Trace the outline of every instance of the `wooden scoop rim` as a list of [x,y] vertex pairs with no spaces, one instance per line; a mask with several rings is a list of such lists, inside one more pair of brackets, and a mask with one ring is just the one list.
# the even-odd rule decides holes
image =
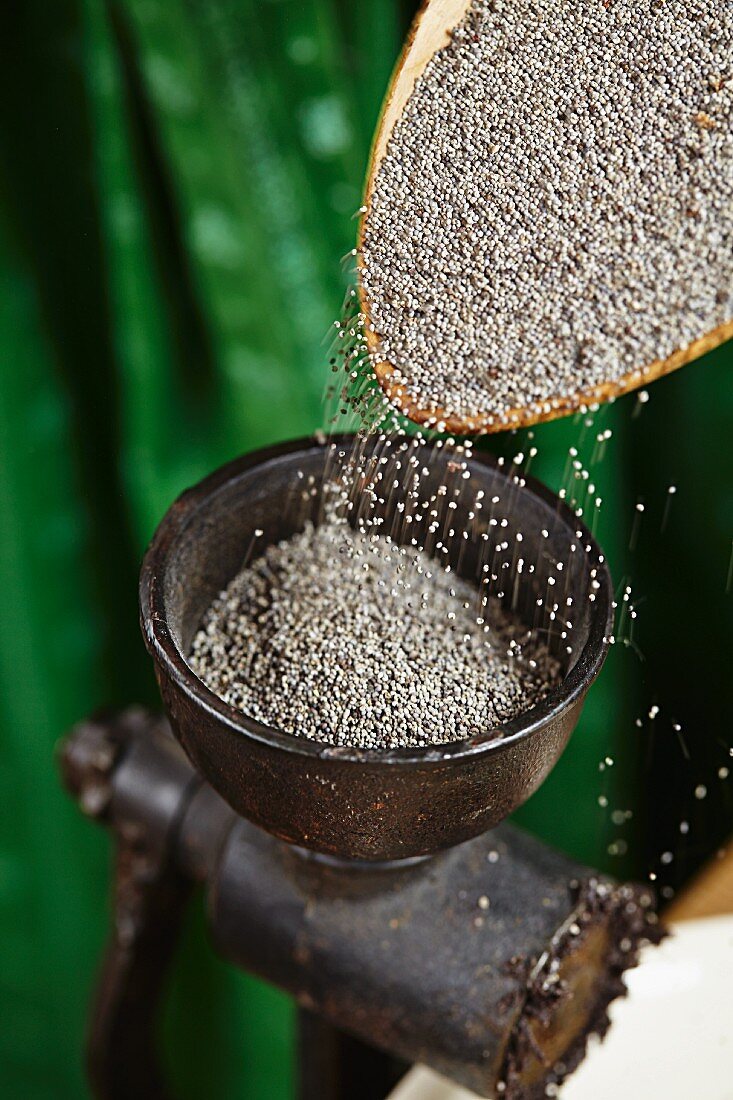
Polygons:
[[[380,339],[372,324],[370,301],[359,276],[358,291],[366,344],[378,382],[391,403],[404,415],[415,423],[460,435],[478,435],[525,427],[555,419],[616,398],[648,384],[686,365],[733,338],[733,318],[667,357],[627,373],[620,378],[567,395],[558,395],[529,406],[510,408],[501,413],[465,415],[434,406],[422,407],[408,391],[409,382],[394,365],[380,357]],[[363,248],[367,217],[377,174],[394,127],[412,93],[415,84],[434,54],[448,43],[452,31],[470,7],[471,0],[424,0],[413,22],[391,77],[370,152],[357,246],[357,269],[360,275],[364,265]]]

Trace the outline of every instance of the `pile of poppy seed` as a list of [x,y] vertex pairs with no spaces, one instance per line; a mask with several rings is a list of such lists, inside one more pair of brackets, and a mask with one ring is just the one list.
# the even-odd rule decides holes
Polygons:
[[268,726],[320,742],[381,750],[446,743],[488,732],[536,705],[560,679],[559,665],[534,635],[492,600],[477,617],[478,590],[414,548],[399,547],[383,536],[355,531],[345,523],[329,523],[306,530],[268,548],[261,557],[244,568],[211,605],[194,640],[189,661],[194,672],[225,701]]
[[716,0],[474,0],[448,44],[430,60],[394,130],[378,171],[363,231],[361,278],[377,348],[374,358],[390,362],[418,407],[471,417],[489,413],[495,423],[506,423],[513,407],[548,411],[553,398],[591,393],[603,383],[637,384],[640,372],[733,318],[733,2]]

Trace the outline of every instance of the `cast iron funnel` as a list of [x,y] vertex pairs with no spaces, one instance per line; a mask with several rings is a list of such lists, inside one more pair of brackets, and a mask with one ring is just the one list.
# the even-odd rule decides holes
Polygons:
[[[561,754],[580,715],[585,695],[602,667],[611,630],[612,588],[604,558],[590,533],[563,502],[533,478],[507,474],[493,457],[482,453],[466,459],[471,488],[452,515],[455,528],[471,535],[452,542],[452,566],[467,578],[475,576],[488,539],[493,540],[490,559],[495,576],[508,578],[504,598],[526,622],[543,631],[564,669],[563,681],[538,705],[498,730],[488,729],[463,741],[436,747],[378,752],[316,743],[262,725],[217,698],[191,670],[185,658],[207,607],[239,570],[256,529],[261,529],[258,548],[287,536],[322,511],[319,489],[327,462],[334,462],[329,444],[305,439],[247,455],[218,470],[178,498],[161,522],[143,563],[140,590],[142,627],[171,725],[196,768],[237,812],[286,842],[338,857],[374,861],[395,860],[425,855],[463,842],[495,826],[539,788]],[[442,455],[428,465],[425,490],[445,476]],[[470,518],[470,502],[483,489],[486,509]],[[305,505],[292,506],[299,485],[313,485]],[[341,438],[335,445],[345,450],[351,442]]]

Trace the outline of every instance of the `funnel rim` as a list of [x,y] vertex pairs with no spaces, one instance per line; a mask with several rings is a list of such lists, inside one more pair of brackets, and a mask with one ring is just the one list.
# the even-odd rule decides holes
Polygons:
[[[540,702],[507,723],[493,727],[464,740],[434,745],[383,750],[333,745],[298,736],[260,722],[220,698],[196,675],[175,641],[167,621],[162,579],[171,550],[201,505],[251,469],[304,453],[320,450],[331,443],[352,440],[354,435],[344,434],[329,435],[323,442],[313,435],[259,449],[233,459],[182,492],[162,517],[143,558],[139,588],[141,629],[148,651],[187,697],[225,725],[232,734],[257,741],[272,748],[324,762],[378,766],[428,767],[488,757],[528,738],[559,719],[582,700],[601,669],[608,653],[613,619],[612,582],[608,565],[597,542],[588,528],[557,495],[532,475],[523,475],[523,488],[542,500],[574,532],[580,533],[592,566],[597,569],[596,613],[592,618],[587,639],[573,668]],[[510,480],[491,452],[474,452],[469,461],[489,467]]]

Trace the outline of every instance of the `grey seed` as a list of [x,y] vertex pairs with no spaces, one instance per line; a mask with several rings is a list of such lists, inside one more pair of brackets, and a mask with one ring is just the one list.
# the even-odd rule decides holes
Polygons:
[[430,60],[393,132],[377,175],[364,231],[361,277],[379,347],[372,359],[390,361],[415,403],[469,418],[485,412],[504,425],[513,406],[549,412],[558,396],[579,394],[663,360],[733,317],[733,4],[719,0],[516,0],[500,7],[494,0],[475,0],[446,47]]
[[483,616],[492,625],[488,637],[470,609],[476,602],[477,590],[467,581],[430,566],[432,561],[423,553],[353,529],[346,522],[330,521],[316,528],[309,522],[302,532],[266,549],[262,556],[244,568],[210,606],[193,641],[190,662],[193,671],[220,697],[259,722],[315,741],[380,749],[454,742],[509,721],[539,702],[560,678],[560,667],[541,642],[493,598]]

